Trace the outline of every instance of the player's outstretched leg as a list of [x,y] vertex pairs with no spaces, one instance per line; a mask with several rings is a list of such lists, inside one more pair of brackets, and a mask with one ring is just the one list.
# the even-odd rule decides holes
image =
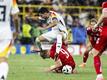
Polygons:
[[83,63],[78,66],[84,68],[86,65],[87,60],[89,55],[89,51],[86,51],[83,56]]

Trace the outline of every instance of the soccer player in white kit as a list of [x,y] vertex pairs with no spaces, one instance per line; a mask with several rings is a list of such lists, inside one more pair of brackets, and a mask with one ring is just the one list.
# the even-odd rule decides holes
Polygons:
[[9,68],[8,65],[7,58],[11,48],[12,44],[12,34],[10,24],[10,17],[12,14],[13,21],[16,23],[14,23],[16,27],[16,32],[14,32],[15,34],[16,35],[18,31],[18,18],[17,14],[19,11],[18,7],[16,3],[16,0],[0,0],[0,80],[6,80]]
[[39,28],[43,30],[46,29],[51,28],[52,30],[48,32],[43,34],[36,38],[36,41],[39,46],[39,47],[42,51],[40,43],[41,41],[45,41],[46,40],[51,41],[55,39],[57,40],[56,44],[57,42],[56,47],[56,54],[58,54],[62,46],[62,39],[63,41],[66,40],[68,34],[67,31],[66,26],[64,20],[61,15],[57,13],[54,11],[50,11],[46,8],[43,7],[39,9],[39,16],[42,18],[47,20],[48,25],[42,28]]

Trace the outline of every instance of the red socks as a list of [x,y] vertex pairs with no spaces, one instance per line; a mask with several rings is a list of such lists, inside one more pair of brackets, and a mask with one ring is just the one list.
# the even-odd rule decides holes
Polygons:
[[83,62],[86,63],[87,60],[89,55],[89,51],[86,51],[84,54],[83,58]]
[[99,56],[95,56],[94,59],[94,65],[96,72],[96,74],[101,74],[102,72],[101,64],[100,57]]

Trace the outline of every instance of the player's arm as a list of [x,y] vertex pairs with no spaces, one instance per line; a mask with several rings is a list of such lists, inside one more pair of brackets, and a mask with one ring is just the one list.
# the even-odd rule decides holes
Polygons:
[[46,28],[49,29],[47,28],[51,28],[57,25],[58,23],[58,22],[57,18],[53,18],[53,20],[52,18],[53,22],[49,24]]
[[100,19],[99,17],[97,24],[93,27],[95,28],[101,24],[104,18],[107,18],[107,9],[105,7],[102,11],[102,13],[100,17]]
[[55,26],[58,24],[58,21],[56,17],[55,17],[53,18],[52,19],[52,23],[49,23],[46,27],[42,28],[39,28],[42,30],[54,27]]
[[61,61],[60,60],[59,58],[57,61],[55,61],[54,65],[50,66],[47,71],[52,71],[56,69],[57,68],[61,67],[62,65]]
[[28,17],[30,16],[25,16],[28,18],[34,20],[42,20],[42,18],[38,16],[32,15],[34,16]]

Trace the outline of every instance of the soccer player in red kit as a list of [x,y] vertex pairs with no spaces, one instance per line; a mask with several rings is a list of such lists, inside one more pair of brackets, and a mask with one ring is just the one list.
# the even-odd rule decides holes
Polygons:
[[100,35],[96,42],[96,44],[95,44],[93,49],[92,49],[90,53],[92,53],[94,57],[94,65],[96,72],[97,75],[96,80],[104,80],[102,73],[101,63],[100,59],[100,55],[103,53],[99,53],[105,48],[106,48],[107,44],[107,1],[105,2],[103,2],[102,5],[102,13],[99,19],[98,20],[97,24],[94,26],[94,29],[103,23],[104,24],[100,27],[102,27],[101,30]]
[[56,52],[56,43],[54,43],[51,48],[50,51],[45,51],[47,52],[43,54],[48,55],[49,55],[51,59],[52,58],[55,62],[55,64],[50,67],[49,67],[47,71],[55,71],[53,70],[60,72],[62,71],[63,66],[68,65],[72,67],[72,72],[70,73],[75,73],[75,69],[74,71],[75,67],[75,62],[73,58],[70,53],[69,53],[65,44],[66,43],[62,43],[62,46],[60,51],[56,59],[56,54],[55,56]]
[[97,39],[98,39],[98,38],[100,34],[99,35],[100,31],[100,28],[98,26],[97,30],[93,30],[94,25],[97,23],[97,20],[93,18],[93,19],[90,20],[89,25],[87,28],[87,33],[89,40],[88,44],[87,45],[87,49],[84,54],[83,57],[83,62],[80,66],[79,64],[79,67],[85,67],[86,65],[87,60],[89,55],[90,50],[91,51],[95,44]]

